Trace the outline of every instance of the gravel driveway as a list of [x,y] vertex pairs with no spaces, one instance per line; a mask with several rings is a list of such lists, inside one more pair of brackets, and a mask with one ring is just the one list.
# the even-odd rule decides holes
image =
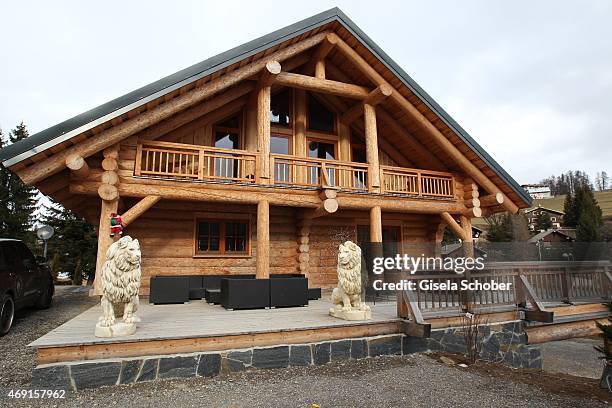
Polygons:
[[31,380],[31,373],[36,364],[36,356],[34,350],[26,345],[96,304],[96,299],[89,297],[88,294],[90,287],[76,286],[56,286],[52,307],[46,310],[26,309],[17,312],[11,331],[5,336],[0,338],[0,389],[8,389],[18,387],[29,387]]
[[[494,406],[515,407],[549,407],[608,406],[589,397],[545,392],[533,385],[442,364],[424,355],[398,357],[382,357],[356,361],[340,362],[321,366],[251,371],[208,379],[198,378],[112,387],[67,394],[66,400],[11,400],[11,406],[164,407],[307,407],[317,403],[322,407],[391,407],[402,406],[429,407],[433,406],[448,407]],[[30,371],[34,366],[34,354],[24,346],[30,341],[91,306],[93,302],[85,293],[74,293],[66,288],[59,288],[55,306],[51,310],[28,313],[27,319],[19,319],[13,332],[0,340],[1,387],[5,389],[14,387],[27,388],[30,380]],[[7,402],[4,391],[0,401],[0,406]]]

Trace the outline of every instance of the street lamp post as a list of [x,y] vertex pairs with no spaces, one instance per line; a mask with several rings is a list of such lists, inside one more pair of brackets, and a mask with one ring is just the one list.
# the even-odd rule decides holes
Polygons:
[[54,234],[54,229],[50,226],[46,225],[42,225],[36,232],[39,239],[42,239],[44,243],[43,256],[46,261],[47,255],[47,242]]

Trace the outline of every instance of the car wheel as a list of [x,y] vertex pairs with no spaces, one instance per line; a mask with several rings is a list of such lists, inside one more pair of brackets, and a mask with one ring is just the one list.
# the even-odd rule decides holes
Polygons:
[[52,303],[52,299],[54,290],[53,284],[49,283],[40,296],[36,302],[35,307],[39,309],[46,309],[50,307]]
[[8,333],[12,325],[14,317],[15,308],[13,298],[9,295],[5,294],[0,297],[0,336],[3,336]]

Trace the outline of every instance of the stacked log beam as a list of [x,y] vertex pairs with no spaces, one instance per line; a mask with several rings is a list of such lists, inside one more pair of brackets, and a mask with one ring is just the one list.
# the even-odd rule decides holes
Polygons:
[[307,275],[308,271],[310,257],[309,253],[310,247],[310,235],[312,223],[312,218],[306,217],[302,217],[298,223],[297,239],[298,247],[298,268],[300,273]]
[[463,186],[464,194],[464,203],[467,209],[464,215],[470,218],[475,217],[482,217],[481,201],[479,199],[479,193],[478,186],[472,179],[468,178],[464,182]]
[[110,214],[118,211],[119,194],[117,186],[119,181],[118,172],[119,143],[103,150],[103,155],[102,168],[105,171],[102,176],[102,181],[98,189],[98,194],[101,199],[101,204],[100,217],[98,231],[98,246],[96,268],[96,277],[94,281],[93,295],[101,295],[100,279],[101,270],[106,258],[106,253],[108,249],[113,242],[113,238],[110,235]]

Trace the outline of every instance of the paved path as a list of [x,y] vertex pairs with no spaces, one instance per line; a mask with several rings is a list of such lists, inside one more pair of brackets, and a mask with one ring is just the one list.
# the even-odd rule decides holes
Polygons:
[[545,371],[555,373],[563,373],[587,378],[600,379],[603,368],[603,360],[599,359],[600,354],[593,347],[601,344],[603,340],[587,338],[574,339],[550,342],[538,345],[542,352],[543,358],[543,367]]

